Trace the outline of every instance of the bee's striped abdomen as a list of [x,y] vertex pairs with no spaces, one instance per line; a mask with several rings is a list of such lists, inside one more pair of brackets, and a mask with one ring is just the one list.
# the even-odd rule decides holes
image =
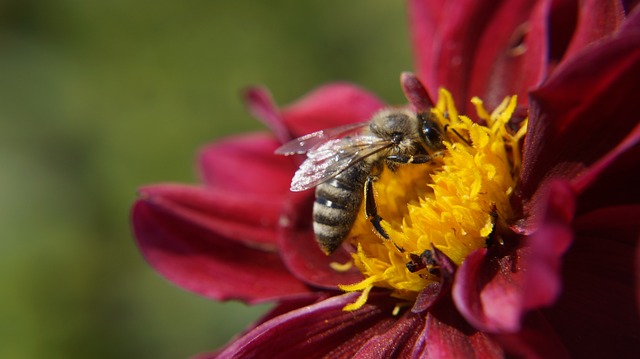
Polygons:
[[362,162],[348,169],[329,180],[320,184],[316,188],[316,199],[313,208],[313,227],[316,239],[323,251],[329,254],[336,250],[350,231],[355,220],[363,197],[363,186],[369,172],[369,164]]

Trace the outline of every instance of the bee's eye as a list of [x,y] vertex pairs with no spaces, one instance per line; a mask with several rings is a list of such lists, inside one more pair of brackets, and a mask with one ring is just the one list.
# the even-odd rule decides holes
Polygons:
[[422,123],[422,134],[427,146],[431,148],[440,149],[443,147],[442,142],[443,138],[442,133],[436,123],[430,119],[424,119]]

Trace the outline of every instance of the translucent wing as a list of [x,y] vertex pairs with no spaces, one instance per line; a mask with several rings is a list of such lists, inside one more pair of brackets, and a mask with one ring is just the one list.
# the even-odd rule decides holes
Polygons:
[[370,122],[362,122],[360,123],[350,124],[314,132],[300,137],[286,143],[277,149],[274,153],[284,155],[303,154],[314,148],[332,140],[360,133],[361,129],[367,126]]
[[331,139],[307,151],[307,158],[301,165],[293,177],[291,185],[291,191],[301,191],[312,188],[325,181],[335,176],[364,159],[392,145],[391,141],[384,141],[377,137],[373,136],[360,135],[360,136]]

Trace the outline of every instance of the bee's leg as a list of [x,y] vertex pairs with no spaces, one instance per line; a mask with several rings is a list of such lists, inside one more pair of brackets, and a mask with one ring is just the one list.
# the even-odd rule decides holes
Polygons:
[[375,197],[373,189],[373,182],[375,181],[375,177],[371,176],[368,176],[365,183],[364,190],[365,212],[366,218],[370,220],[374,228],[380,236],[386,239],[390,238],[386,232],[381,225],[382,217],[379,216],[377,210],[377,206],[375,202]]
[[414,155],[391,155],[385,158],[388,161],[392,164],[422,164],[431,161],[432,157],[426,154],[418,154]]

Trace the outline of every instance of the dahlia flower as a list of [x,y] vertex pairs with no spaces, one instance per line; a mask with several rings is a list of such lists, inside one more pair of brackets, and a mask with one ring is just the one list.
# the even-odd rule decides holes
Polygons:
[[536,357],[640,357],[639,275],[640,193],[636,185],[640,174],[640,116],[634,103],[640,99],[640,11],[621,1],[461,1],[411,0],[408,7],[416,62],[416,74],[402,73],[400,85],[409,103],[395,107],[430,116],[447,132],[443,148],[429,163],[401,165],[395,171],[385,169],[374,183],[375,199],[388,239],[376,234],[362,209],[341,248],[327,256],[317,245],[312,227],[314,191],[290,192],[290,183],[304,156],[285,157],[273,153],[284,143],[315,131],[365,121],[389,106],[372,94],[352,84],[337,83],[321,86],[295,103],[279,108],[264,88],[251,88],[244,93],[249,110],[270,127],[271,132],[247,134],[221,140],[202,149],[198,162],[202,185],[161,184],[142,187],[132,210],[132,227],[145,260],[167,279],[188,290],[216,300],[239,300],[250,303],[274,302],[273,309],[220,350],[202,357],[372,357],[489,358],[511,356]]

